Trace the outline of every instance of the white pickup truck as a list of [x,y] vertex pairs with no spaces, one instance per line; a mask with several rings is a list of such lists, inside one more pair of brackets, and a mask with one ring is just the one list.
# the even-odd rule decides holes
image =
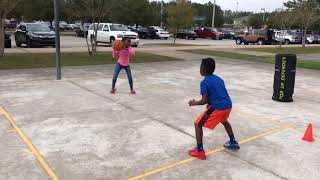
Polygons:
[[289,31],[283,30],[285,31],[274,31],[275,33],[275,37],[276,41],[281,42],[283,42],[285,44],[298,44],[302,42],[302,39],[300,35],[299,37],[299,34],[295,32]]
[[[122,40],[123,37],[127,37],[131,38],[131,44],[133,47],[137,47],[139,44],[139,39],[138,34],[129,30],[126,26],[121,24],[103,23],[99,23],[98,27],[97,28],[97,43],[104,43],[109,44],[111,45],[113,41],[118,40]],[[88,34],[87,38],[89,38],[89,40],[93,39],[95,36],[94,28],[93,24],[91,24],[88,30]],[[97,22],[95,25],[97,26]]]

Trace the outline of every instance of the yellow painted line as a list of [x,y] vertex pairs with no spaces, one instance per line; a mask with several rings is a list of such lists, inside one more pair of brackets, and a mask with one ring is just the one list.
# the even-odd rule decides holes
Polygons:
[[[177,167],[182,165],[193,161],[197,159],[192,157],[181,161],[164,166],[150,171],[137,176],[133,177],[127,180],[139,180],[146,177],[157,174],[170,169]],[[282,127],[265,132],[249,138],[241,141],[238,143],[242,144],[258,139],[281,131],[290,127],[287,126],[282,126]],[[209,155],[214,154],[222,151],[226,149],[223,147],[219,147],[215,149],[207,152],[206,154]]]
[[56,175],[52,169],[44,159],[35,147],[28,138],[23,132],[16,124],[11,117],[5,110],[4,108],[0,106],[0,114],[4,115],[11,125],[19,135],[20,137],[24,142],[27,146],[31,152],[35,157],[41,165],[43,168],[51,178],[53,180],[59,180],[58,176]]
[[4,115],[4,110],[0,105],[0,115]]

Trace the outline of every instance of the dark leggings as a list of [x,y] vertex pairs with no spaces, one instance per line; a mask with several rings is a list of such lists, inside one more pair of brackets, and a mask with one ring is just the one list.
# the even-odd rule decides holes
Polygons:
[[114,73],[113,76],[112,85],[112,89],[116,88],[115,87],[116,82],[119,74],[122,69],[126,69],[125,70],[127,74],[128,80],[130,85],[130,89],[133,90],[133,83],[131,71],[130,65],[126,66],[123,66],[118,63],[117,63],[115,67]]

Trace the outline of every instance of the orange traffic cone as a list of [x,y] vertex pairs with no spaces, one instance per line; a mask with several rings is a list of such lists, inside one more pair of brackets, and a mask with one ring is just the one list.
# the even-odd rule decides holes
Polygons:
[[303,138],[302,139],[302,140],[310,142],[313,142],[314,140],[312,130],[312,125],[311,122],[308,126],[308,127]]

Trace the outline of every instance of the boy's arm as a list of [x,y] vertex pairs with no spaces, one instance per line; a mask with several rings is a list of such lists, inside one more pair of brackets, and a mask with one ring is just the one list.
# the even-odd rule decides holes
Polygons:
[[194,99],[189,101],[189,106],[204,105],[208,104],[208,96],[209,95],[206,94],[202,95],[202,99],[198,101],[194,100]]

